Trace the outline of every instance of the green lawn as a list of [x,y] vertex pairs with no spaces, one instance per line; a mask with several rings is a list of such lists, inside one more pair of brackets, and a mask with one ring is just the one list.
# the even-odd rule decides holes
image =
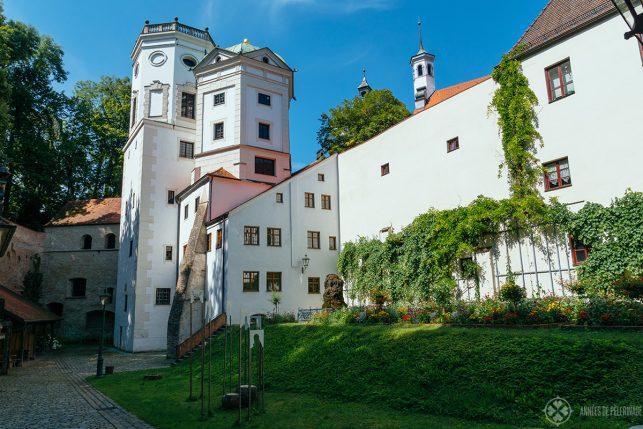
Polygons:
[[[278,325],[266,329],[266,413],[253,417],[248,427],[309,428],[377,428],[450,427],[459,428],[547,427],[542,410],[549,399],[559,396],[568,400],[574,409],[572,419],[562,428],[626,428],[637,421],[604,417],[584,419],[578,416],[581,405],[615,405],[638,406],[643,393],[643,337],[640,333],[545,330],[507,330],[404,326],[342,326]],[[188,364],[162,370],[116,374],[102,379],[91,378],[90,382],[126,408],[155,426],[168,428],[199,427],[200,402],[188,402]],[[222,338],[213,341],[213,398],[216,416],[206,424],[215,427],[232,427],[236,419],[236,412],[223,412],[218,407],[221,390]],[[142,381],[145,372],[162,373],[161,381]],[[198,385],[198,368],[195,372],[195,390]]]

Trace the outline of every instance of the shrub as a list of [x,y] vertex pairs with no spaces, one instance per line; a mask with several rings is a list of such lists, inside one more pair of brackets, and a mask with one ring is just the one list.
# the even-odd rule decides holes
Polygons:
[[293,323],[297,322],[296,314],[288,312],[286,313],[275,313],[267,315],[265,319],[265,324]]
[[509,281],[501,286],[499,293],[500,298],[504,301],[512,303],[515,305],[524,300],[526,296],[525,290],[519,286],[515,282]]

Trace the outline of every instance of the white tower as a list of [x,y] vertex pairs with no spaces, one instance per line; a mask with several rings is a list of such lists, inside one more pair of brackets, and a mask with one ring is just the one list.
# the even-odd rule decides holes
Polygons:
[[415,109],[419,109],[423,108],[435,90],[434,65],[435,56],[427,52],[423,46],[421,28],[421,21],[418,19],[419,43],[419,50],[410,60],[413,72]]
[[131,54],[132,64],[132,100],[129,138],[124,147],[120,244],[114,339],[115,345],[129,351],[161,349],[166,346],[166,327],[170,306],[165,304],[175,289],[176,279],[178,209],[174,202],[174,195],[190,184],[190,173],[194,167],[196,116],[196,85],[192,70],[215,46],[207,30],[201,30],[181,24],[176,17],[173,22],[158,24],[145,23]]

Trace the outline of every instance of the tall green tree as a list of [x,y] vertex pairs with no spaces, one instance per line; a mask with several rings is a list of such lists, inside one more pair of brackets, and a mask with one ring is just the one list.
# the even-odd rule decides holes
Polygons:
[[85,112],[83,119],[93,141],[90,153],[92,167],[88,184],[90,197],[101,197],[115,196],[120,195],[123,158],[122,147],[127,140],[129,128],[129,115],[131,83],[129,78],[120,78],[109,76],[102,76],[99,82],[87,81],[81,81],[76,84],[74,95],[78,103]]
[[323,113],[320,118],[321,126],[317,133],[317,141],[325,154],[339,153],[349,148],[360,144],[398,123],[410,115],[410,113],[404,104],[394,96],[390,90],[374,90],[363,96],[358,96],[349,100],[345,100],[339,105],[333,108],[327,113]]

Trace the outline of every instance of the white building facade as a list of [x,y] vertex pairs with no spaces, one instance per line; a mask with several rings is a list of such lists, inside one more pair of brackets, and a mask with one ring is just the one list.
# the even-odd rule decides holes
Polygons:
[[[386,231],[398,231],[429,208],[446,209],[468,204],[479,195],[500,199],[510,196],[506,178],[497,176],[503,155],[495,116],[487,113],[496,86],[489,76],[435,91],[435,57],[421,47],[411,59],[416,114],[364,144],[316,163],[291,176],[288,110],[294,92],[292,71],[271,49],[254,47],[247,41],[226,49],[215,46],[207,32],[175,23],[145,26],[133,53],[133,111],[136,115],[125,151],[119,273],[116,307],[115,344],[130,351],[164,349],[168,316],[184,248],[188,247],[199,204],[208,203],[203,225],[207,234],[204,290],[208,320],[226,311],[236,323],[241,315],[272,312],[271,292],[281,294],[280,312],[321,306],[324,278],[335,273],[340,246],[361,236],[385,238]],[[521,57],[524,73],[539,100],[538,119],[545,146],[536,153],[548,172],[542,188],[544,198],[554,197],[577,208],[588,200],[606,204],[629,188],[643,191],[643,177],[636,169],[643,157],[640,133],[632,126],[642,114],[643,74],[640,51],[634,40],[622,41],[623,23],[609,0],[593,0],[570,15],[563,0],[552,0],[520,41],[528,47]],[[493,294],[506,275],[506,256],[511,255],[511,267],[531,295],[562,292],[559,281],[572,275],[576,259],[570,242],[548,243],[548,250],[536,249],[527,233],[518,246],[503,249],[500,243],[471,256],[483,267],[482,294]],[[471,296],[467,285],[463,285],[463,297]]]

